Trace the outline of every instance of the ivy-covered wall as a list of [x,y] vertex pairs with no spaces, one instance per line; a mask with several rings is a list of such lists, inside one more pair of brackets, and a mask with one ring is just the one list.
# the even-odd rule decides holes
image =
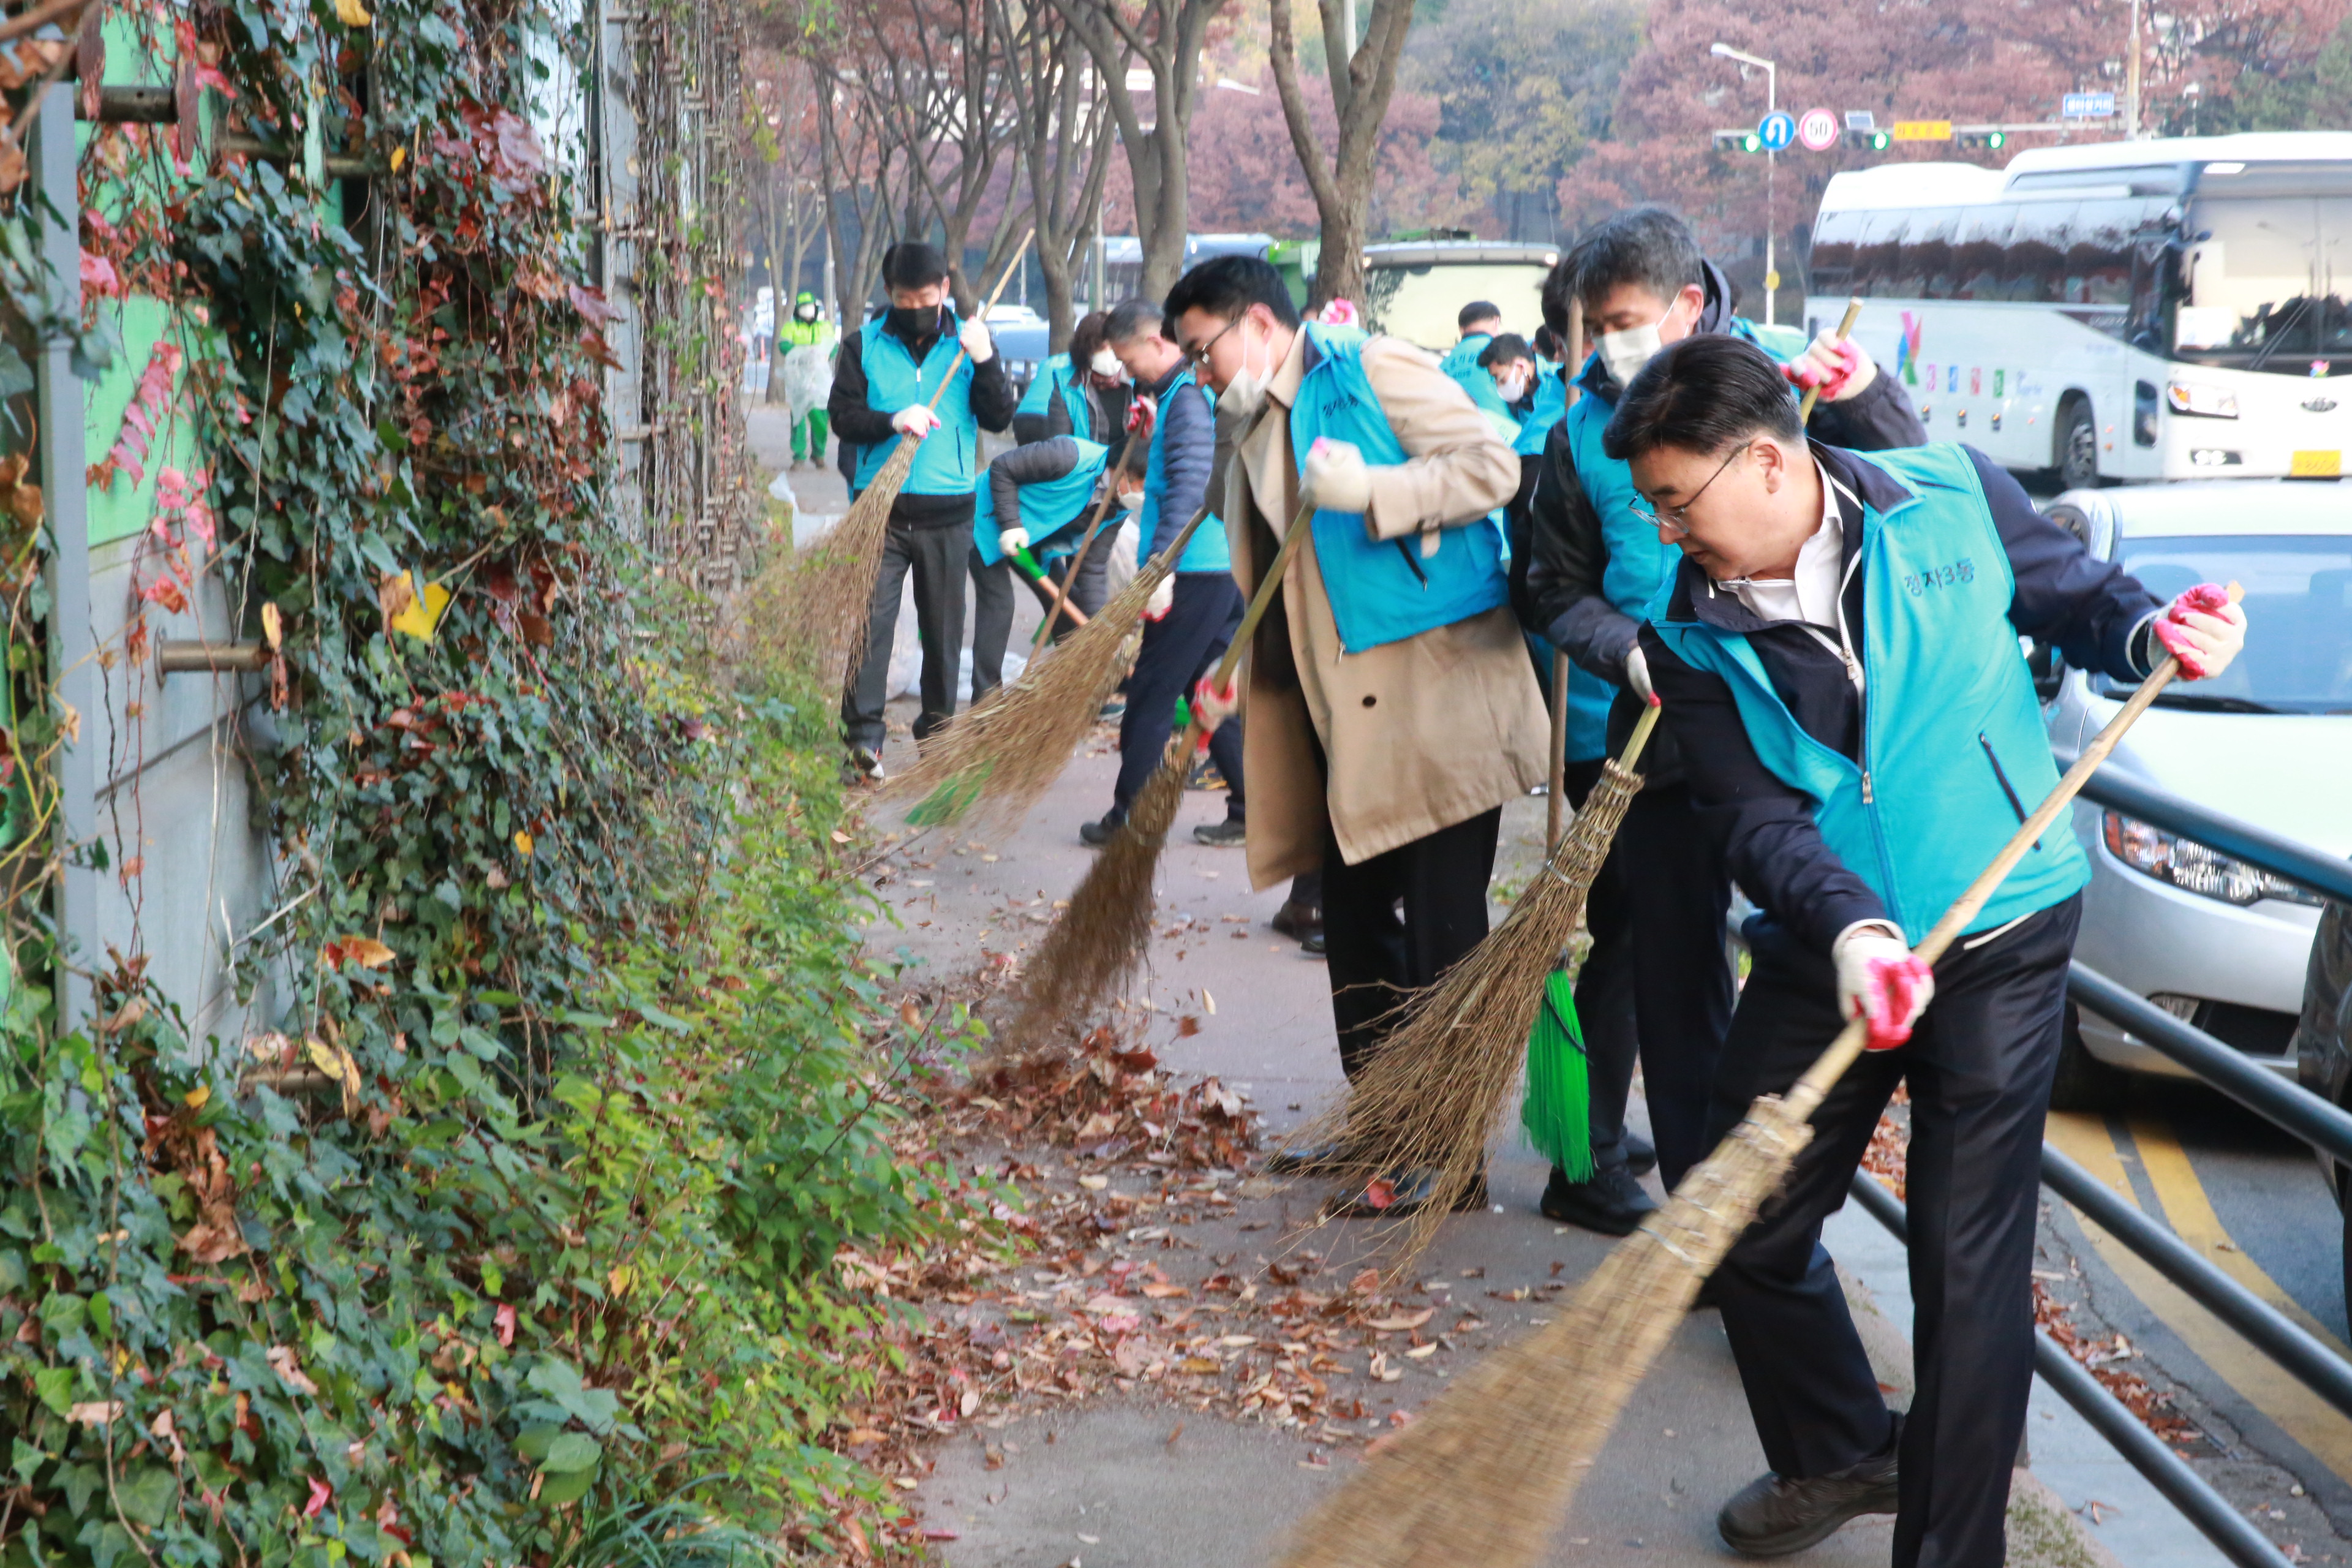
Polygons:
[[[816,1439],[872,1373],[868,1342],[889,1311],[835,1280],[835,1252],[994,1222],[950,1173],[896,1154],[877,1052],[911,1044],[859,957],[860,896],[834,859],[840,809],[825,705],[793,668],[718,661],[704,638],[730,572],[706,572],[739,486],[728,331],[740,279],[708,201],[635,222],[627,298],[619,298],[598,135],[546,135],[548,105],[587,101],[614,67],[605,14],[526,0],[127,0],[101,16],[107,68],[73,88],[95,114],[109,85],[168,81],[202,112],[175,125],[96,119],[78,148],[79,313],[37,261],[45,208],[15,153],[40,93],[75,70],[77,15],[0,36],[1,395],[15,455],[47,441],[22,371],[63,333],[83,371],[92,584],[87,606],[52,591],[66,551],[28,466],[0,460],[0,594],[10,617],[0,1077],[0,1563],[634,1563],[827,1548],[830,1521],[878,1487]],[[638,188],[707,193],[726,164],[728,53],[702,7],[641,3],[626,77],[659,65],[664,102],[693,109],[632,152]],[[635,463],[636,504],[619,504],[625,446],[607,410],[622,317],[651,366],[643,419],[676,437]],[[56,889],[77,870],[106,890],[99,942],[60,941]],[[96,753],[100,796],[89,833],[59,832],[63,764]],[[255,649],[247,672],[157,674],[167,641]],[[85,707],[66,703],[82,635],[97,645]],[[56,1004],[74,973],[95,987],[87,1016]]]

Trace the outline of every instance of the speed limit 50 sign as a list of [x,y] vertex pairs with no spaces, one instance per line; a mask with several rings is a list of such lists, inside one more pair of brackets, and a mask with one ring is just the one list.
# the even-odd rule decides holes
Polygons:
[[1824,152],[1834,146],[1840,138],[1841,131],[1838,116],[1828,108],[1815,108],[1807,110],[1799,118],[1795,138],[1803,148],[1813,152]]

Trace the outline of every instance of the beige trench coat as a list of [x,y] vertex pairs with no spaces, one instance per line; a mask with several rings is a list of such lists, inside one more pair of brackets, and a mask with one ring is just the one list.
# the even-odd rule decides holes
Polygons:
[[[1544,781],[1548,723],[1526,646],[1507,606],[1359,653],[1344,653],[1310,540],[1303,542],[1250,650],[1244,708],[1248,871],[1259,889],[1321,865],[1327,822],[1347,863],[1356,864],[1494,808]],[[1367,526],[1381,541],[1485,521],[1516,494],[1520,461],[1435,358],[1398,340],[1374,337],[1361,352],[1365,373],[1409,460],[1376,472]],[[1297,506],[1298,476],[1289,437],[1289,414],[1314,349],[1301,331],[1255,416],[1232,433],[1219,500],[1236,578],[1245,595],[1255,588],[1258,564],[1270,560]]]

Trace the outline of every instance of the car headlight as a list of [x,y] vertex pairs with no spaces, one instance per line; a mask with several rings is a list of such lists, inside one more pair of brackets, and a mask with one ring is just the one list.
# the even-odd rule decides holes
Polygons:
[[2299,885],[2247,862],[2113,810],[2104,813],[2103,830],[2106,848],[2122,863],[2155,879],[2200,895],[2242,906],[2267,899],[2316,907],[2324,900]]
[[2194,382],[2171,381],[2167,385],[2167,400],[2174,413],[2196,416],[2233,419],[2240,417],[2235,393],[2216,386]]

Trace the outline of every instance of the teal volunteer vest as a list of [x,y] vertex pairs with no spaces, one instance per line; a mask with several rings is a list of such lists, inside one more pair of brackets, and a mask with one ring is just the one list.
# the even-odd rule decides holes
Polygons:
[[[2042,801],[2059,780],[2009,608],[2015,589],[2010,566],[1973,467],[1961,447],[1943,443],[1862,458],[1894,477],[1910,494],[1885,515],[1865,503],[1860,548],[1864,586],[1864,636],[1866,679],[1861,766],[1804,732],[1778,695],[1748,638],[1693,621],[1657,621],[1658,635],[1686,662],[1721,676],[1730,687],[1758,756],[1774,775],[1811,799],[1813,818],[1829,847],[1872,888],[1914,944],[2000,851],[2021,820],[2000,775],[2027,804]],[[2074,835],[2062,821],[2015,868],[1968,929],[1984,931],[2058,903],[2087,884],[2090,866]]]
[[1017,415],[1045,416],[1054,396],[1060,396],[1069,414],[1072,434],[1082,438],[1092,435],[1092,412],[1084,386],[1079,383],[1068,353],[1053,354],[1041,363],[1016,408]]
[[[1075,438],[1079,458],[1071,470],[1061,478],[1020,485],[1017,497],[1021,526],[1031,535],[1031,556],[1043,560],[1073,553],[1081,537],[1106,462],[1108,447],[1083,438]],[[993,565],[1004,559],[996,526],[975,518],[974,543],[985,564]]]
[[[1167,489],[1164,447],[1167,422],[1163,415],[1155,421],[1149,449],[1143,501],[1139,511],[1139,549],[1151,550]],[[1231,565],[1228,540],[1221,521],[1212,514],[1195,532],[1175,566],[1178,573],[1229,572]],[[1163,395],[1163,404],[1189,395],[1210,403],[1206,390],[1198,384],[1194,371],[1189,364]]]
[[[903,342],[887,331],[883,318],[869,321],[860,333],[861,363],[866,375],[868,407],[891,415],[906,407],[929,402],[950,364],[957,364],[952,385],[935,407],[942,425],[920,442],[903,491],[921,495],[970,495],[976,489],[979,477],[976,457],[977,426],[971,408],[969,389],[974,373],[968,359],[958,364],[961,349],[952,315],[944,315],[942,331],[919,367]],[[871,484],[904,437],[894,435],[890,440],[863,447],[853,487],[861,491]]]
[[[1450,527],[1438,531],[1435,552],[1424,556],[1421,536],[1382,542],[1371,540],[1364,514],[1318,510],[1311,523],[1317,557],[1343,648],[1351,654],[1401,640],[1497,608],[1508,602],[1503,532],[1495,523]],[[1289,423],[1295,459],[1302,470],[1313,441],[1325,437],[1356,445],[1368,466],[1398,465],[1408,458],[1378,403],[1360,360],[1364,333],[1311,324],[1303,327],[1320,359],[1302,381]]]
[[[1637,494],[1626,463],[1605,455],[1601,436],[1616,407],[1614,400],[1589,390],[1564,416],[1579,480],[1599,520],[1608,557],[1601,584],[1603,597],[1622,615],[1646,619],[1652,605],[1671,585],[1682,554],[1676,546],[1662,542],[1654,526],[1639,518],[1630,508]],[[1604,754],[1607,713],[1617,687],[1579,668],[1571,679],[1567,754],[1570,760],[1589,760]],[[1791,353],[1781,353],[1780,344],[1764,342],[1748,320],[1733,317],[1728,333],[1757,342],[1782,363],[1804,352],[1801,333]],[[1586,375],[1597,361],[1597,354],[1587,361]]]

